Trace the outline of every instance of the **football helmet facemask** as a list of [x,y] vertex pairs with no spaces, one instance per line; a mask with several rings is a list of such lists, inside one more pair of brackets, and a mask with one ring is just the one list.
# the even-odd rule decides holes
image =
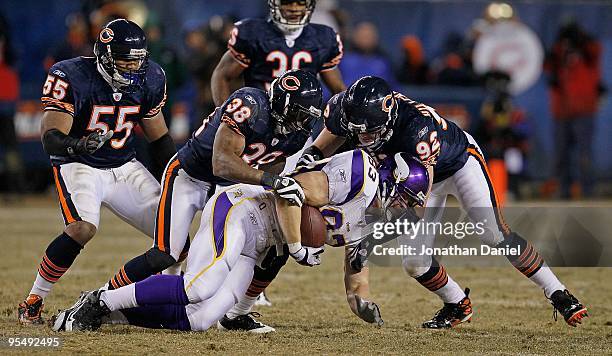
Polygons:
[[341,126],[347,131],[347,138],[352,141],[358,147],[374,152],[380,149],[391,137],[393,133],[393,126],[397,117],[397,100],[388,84],[382,78],[367,76],[361,78],[349,87],[342,99],[342,115],[340,121]]
[[[115,89],[124,92],[135,92],[139,90],[144,86],[149,55],[144,31],[134,22],[124,19],[117,19],[110,22],[102,29],[97,38],[94,47],[94,53],[97,60],[97,67],[98,71],[107,82]],[[125,65],[118,65],[117,61]]]
[[[272,21],[285,33],[290,33],[299,30],[309,23],[316,4],[316,0],[268,0],[268,4]],[[283,9],[282,6],[290,5],[292,4],[296,4],[302,8],[295,7],[295,9]]]

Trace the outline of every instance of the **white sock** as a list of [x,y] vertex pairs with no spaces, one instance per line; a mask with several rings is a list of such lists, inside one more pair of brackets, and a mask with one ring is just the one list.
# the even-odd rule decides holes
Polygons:
[[226,314],[228,318],[232,319],[240,315],[245,315],[251,312],[253,306],[254,306],[257,296],[253,297],[248,296],[245,294]]
[[38,273],[32,288],[30,292],[30,294],[35,294],[43,298],[44,299],[50,292],[50,291],[54,284],[46,280]]
[[559,280],[548,266],[545,263],[536,273],[528,278],[532,281],[537,285],[544,290],[546,297],[549,298],[555,291],[560,290],[565,290],[566,288]]
[[465,296],[464,292],[456,282],[448,275],[448,281],[445,286],[433,292],[440,297],[444,303],[451,303],[455,304],[462,300]]
[[112,311],[136,307],[138,306],[135,295],[135,284],[131,284],[114,290],[109,290],[102,293],[100,299],[105,303],[108,308]]

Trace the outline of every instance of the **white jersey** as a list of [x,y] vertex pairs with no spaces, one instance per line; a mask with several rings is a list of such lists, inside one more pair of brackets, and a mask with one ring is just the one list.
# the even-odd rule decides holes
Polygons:
[[365,225],[365,212],[375,198],[378,185],[378,174],[374,161],[368,154],[361,150],[354,150],[338,154],[332,157],[321,170],[328,176],[329,186],[329,204],[319,209],[327,223],[327,235],[326,244],[332,246],[351,246],[359,242],[363,236],[362,230]]
[[[327,223],[327,235],[326,244],[333,246],[353,245],[362,238],[361,230],[365,224],[365,211],[375,197],[378,183],[378,174],[373,159],[361,149],[342,153],[318,162],[311,166],[297,170],[294,174],[312,171],[322,171],[328,176],[328,191],[330,204],[319,208]],[[213,225],[224,223],[228,218],[231,209],[232,222],[241,221],[257,241],[258,249],[262,247],[262,237],[268,240],[265,244],[268,246],[285,240],[281,235],[275,212],[275,197],[273,192],[261,186],[241,184],[237,184],[226,188],[218,192],[212,197],[204,214],[209,214],[213,221]]]

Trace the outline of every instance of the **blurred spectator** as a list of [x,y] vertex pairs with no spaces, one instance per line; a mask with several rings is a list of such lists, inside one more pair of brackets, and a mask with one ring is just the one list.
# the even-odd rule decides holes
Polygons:
[[510,76],[503,72],[493,71],[486,74],[484,80],[486,96],[481,107],[481,119],[474,135],[488,158],[489,165],[497,164],[498,168],[495,173],[499,176],[497,182],[507,182],[507,188],[515,198],[520,198],[519,182],[525,181],[525,174],[527,165],[525,161],[529,147],[528,141],[529,129],[524,111],[514,106],[509,90]]
[[[184,67],[175,48],[171,47],[164,39],[164,32],[162,27],[157,21],[150,21],[145,28],[148,48],[150,55],[150,59],[156,62],[164,69],[166,76],[166,92],[168,97],[166,104],[162,110],[167,121],[171,119],[170,110],[174,102],[177,89],[183,84],[186,75]],[[171,123],[167,122],[167,123],[169,128]]]
[[[187,30],[184,39],[186,50],[186,63],[195,87],[192,102],[192,124],[193,128],[201,125],[202,118],[207,116],[215,110],[210,83],[211,76],[220,59],[226,50],[226,45],[233,23],[231,19],[215,16],[207,24],[191,25]],[[238,81],[233,87],[236,89],[239,87]]]
[[417,85],[421,85],[428,84],[429,80],[429,66],[425,59],[422,44],[418,37],[411,35],[407,35],[402,38],[401,45],[403,56],[403,60],[398,72],[398,79],[402,84]]
[[64,40],[59,46],[53,49],[44,60],[44,66],[46,71],[55,63],[64,60],[80,56],[93,56],[93,42],[90,37],[89,27],[84,16],[79,13],[74,13],[66,16],[66,26],[68,31]]
[[13,58],[10,43],[9,28],[4,16],[0,13],[0,84],[0,125],[0,178],[4,178],[0,182],[0,188],[8,192],[7,198],[11,197],[12,194],[20,192],[22,187],[23,170],[21,157],[19,153],[14,121],[15,109],[19,97],[20,83],[17,72],[12,66],[12,62]]
[[310,22],[320,24],[326,25],[332,28],[343,38],[345,38],[347,34],[347,26],[349,21],[349,17],[348,13],[339,7],[337,0],[318,0]]
[[472,67],[471,52],[468,44],[460,34],[451,31],[447,36],[444,42],[443,52],[442,56],[436,59],[432,65],[436,84],[443,85],[468,86],[479,84],[479,80]]
[[339,66],[343,78],[346,83],[352,83],[363,76],[370,75],[379,77],[385,79],[393,87],[397,87],[390,60],[380,47],[378,31],[375,25],[370,22],[360,22],[354,29],[352,33],[351,44],[349,49],[345,54]]
[[[549,73],[550,104],[555,126],[554,134],[556,158],[555,163],[555,176],[559,178],[562,198],[577,197],[580,193],[576,190],[570,195],[570,187],[573,179],[577,177],[584,197],[589,197],[592,193],[593,182],[592,161],[592,146],[594,134],[595,115],[598,109],[599,100],[605,89],[602,83],[600,65],[601,45],[581,28],[575,21],[571,21],[560,28],[556,40],[548,54],[545,63],[545,70]],[[577,154],[577,160],[572,156]]]

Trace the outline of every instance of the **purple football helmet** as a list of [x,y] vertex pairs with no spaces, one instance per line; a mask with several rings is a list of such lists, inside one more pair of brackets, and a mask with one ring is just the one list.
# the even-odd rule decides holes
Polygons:
[[384,209],[399,205],[399,207],[405,208],[424,205],[429,186],[429,175],[426,167],[416,158],[412,157],[402,152],[385,158],[378,169],[380,178],[379,183],[378,196]]

